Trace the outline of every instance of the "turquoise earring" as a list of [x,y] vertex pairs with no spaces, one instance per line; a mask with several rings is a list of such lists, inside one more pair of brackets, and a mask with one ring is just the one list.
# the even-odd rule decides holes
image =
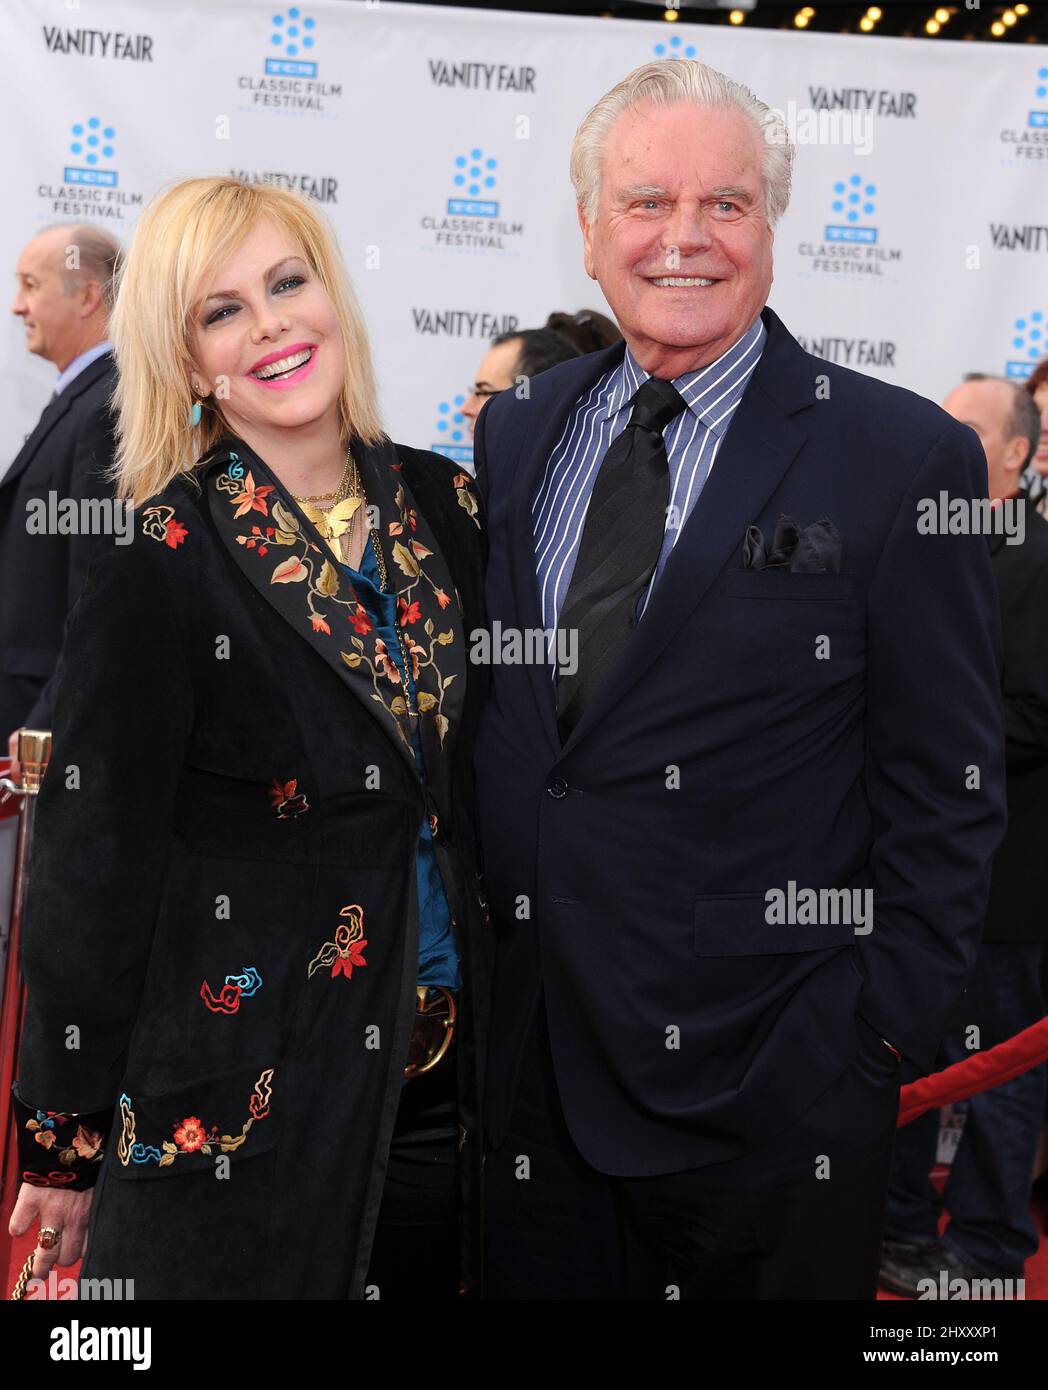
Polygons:
[[191,428],[196,428],[200,422],[202,410],[201,405],[199,401],[195,401],[192,406],[189,413],[189,423]]

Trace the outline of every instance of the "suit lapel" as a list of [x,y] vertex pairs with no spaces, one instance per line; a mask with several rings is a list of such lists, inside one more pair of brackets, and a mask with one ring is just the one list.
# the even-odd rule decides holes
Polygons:
[[561,752],[567,752],[588,734],[657,659],[704,596],[718,574],[740,548],[747,528],[775,491],[805,441],[807,430],[794,416],[816,400],[808,357],[772,310],[761,312],[769,337],[718,453],[712,472],[676,543],[633,635],[623,653],[582,714]]
[[380,682],[389,679],[384,647],[345,576],[337,568],[323,538],[255,452],[240,439],[222,440],[199,464],[201,482],[207,491],[210,513],[220,537],[237,566],[260,595],[327,663],[373,718],[377,719],[414,774],[415,763],[406,714],[399,714],[380,692]]
[[[605,372],[622,360],[626,343],[621,342],[570,364],[576,369],[571,373],[565,372],[555,400],[544,411],[545,424],[529,449],[523,452],[515,469],[511,513],[512,568],[517,613],[523,630],[544,629],[537,579],[532,506],[544,477],[550,454],[560,438],[570,413],[577,402]],[[538,717],[551,749],[556,753],[560,746],[556,725],[555,690],[549,665],[531,662],[525,666],[535,703]]]
[[5,487],[25,472],[54,428],[70,409],[74,401],[91,385],[113,367],[113,355],[108,352],[101,355],[80,372],[60,394],[47,403],[34,429],[27,438],[7,472],[0,479],[0,488]]

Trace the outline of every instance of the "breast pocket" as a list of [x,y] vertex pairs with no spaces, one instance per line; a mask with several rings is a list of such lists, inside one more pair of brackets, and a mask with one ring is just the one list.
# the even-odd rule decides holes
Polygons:
[[864,674],[866,646],[865,613],[861,576],[850,574],[793,573],[784,569],[748,570],[731,570],[722,578],[720,592],[727,612],[740,634],[748,634],[749,645],[762,655],[770,694],[816,696],[835,689],[849,696]]

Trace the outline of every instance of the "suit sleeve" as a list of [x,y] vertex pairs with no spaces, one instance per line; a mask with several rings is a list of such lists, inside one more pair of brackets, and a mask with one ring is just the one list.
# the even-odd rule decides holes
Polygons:
[[[77,435],[74,457],[68,483],[68,496],[77,499],[111,499],[115,488],[103,472],[112,466],[115,449],[115,420],[108,406],[101,405],[90,411]],[[67,610],[72,608],[83,589],[91,563],[103,548],[114,545],[113,535],[86,532],[68,537]],[[52,725],[54,697],[60,675],[60,663],[41,691],[25,721],[26,728],[48,729]]]
[[30,877],[23,918],[22,969],[28,994],[14,1097],[23,1180],[50,1186],[90,1186],[99,1172],[100,1147],[113,1112],[148,961],[170,843],[174,799],[193,719],[192,688],[157,563],[185,564],[184,551],[172,554],[139,530],[131,544],[114,546],[100,557],[68,621],[54,720],[51,759],[37,799]]
[[969,428],[951,424],[930,449],[899,509],[868,591],[867,791],[874,828],[868,879],[873,892],[873,929],[859,944],[858,955],[865,981],[857,1010],[880,1034],[925,1071],[932,1071],[951,1008],[961,995],[980,944],[992,858],[1006,825],[999,599],[984,535],[930,535],[918,531],[918,503],[922,498],[987,496],[986,463],[978,438]]
[[[1023,595],[1023,607],[1019,629],[1008,642],[1004,678],[1005,725],[1008,774],[1021,774],[1048,764],[1048,565],[1041,564],[1035,571]],[[1041,524],[1036,515],[1026,525]]]

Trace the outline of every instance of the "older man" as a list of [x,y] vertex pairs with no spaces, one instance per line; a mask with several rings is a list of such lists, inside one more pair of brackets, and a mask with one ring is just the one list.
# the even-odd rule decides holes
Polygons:
[[[768,307],[774,225],[787,205],[792,153],[781,119],[746,89],[699,63],[671,60],[638,68],[596,104],[577,131],[571,164],[587,263],[622,328],[626,343],[544,372],[525,401],[502,392],[479,415],[474,443],[491,538],[488,609],[503,631],[544,629],[551,657],[573,647],[556,630],[578,636],[577,664],[497,666],[476,759],[485,869],[498,939],[488,1075],[488,1297],[873,1298],[900,1078],[929,1068],[978,946],[990,861],[1004,824],[999,615],[989,553],[974,501],[987,492],[986,462],[976,434],[924,399],[807,355]],[[920,503],[945,491],[971,512],[966,534],[928,533]]]
[[112,463],[114,422],[107,405],[116,381],[116,369],[107,335],[113,283],[121,247],[105,230],[71,223],[48,228],[32,238],[22,252],[16,269],[17,289],[11,311],[24,322],[27,350],[54,364],[58,374],[52,397],[16,457],[0,478],[0,731],[5,737],[20,726],[50,727],[50,700],[45,691],[58,659],[66,615],[82,588],[90,560],[104,537],[80,531],[42,534],[27,525],[32,503],[55,496],[54,516],[61,501],[111,497],[113,488],[102,473]]

